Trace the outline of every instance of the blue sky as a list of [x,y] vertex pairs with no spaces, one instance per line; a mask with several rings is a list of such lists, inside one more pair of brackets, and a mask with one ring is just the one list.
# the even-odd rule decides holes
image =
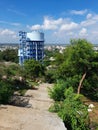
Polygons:
[[85,38],[89,41],[95,44],[98,44],[98,0],[1,0],[0,3],[0,42],[19,42],[18,32],[21,30],[25,31],[30,32],[33,30],[39,30],[44,32],[45,34],[45,42],[48,43],[69,43],[71,38]]

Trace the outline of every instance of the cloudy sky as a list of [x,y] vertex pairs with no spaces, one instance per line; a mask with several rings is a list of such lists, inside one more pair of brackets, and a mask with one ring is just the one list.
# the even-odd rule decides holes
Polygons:
[[98,0],[1,0],[0,3],[0,43],[3,42],[19,43],[19,41],[18,32],[21,30],[25,31],[30,32],[33,30],[39,30],[45,33],[45,42],[48,43],[56,43],[60,44],[65,43],[69,43],[71,38],[85,38],[89,41],[95,44],[98,44]]

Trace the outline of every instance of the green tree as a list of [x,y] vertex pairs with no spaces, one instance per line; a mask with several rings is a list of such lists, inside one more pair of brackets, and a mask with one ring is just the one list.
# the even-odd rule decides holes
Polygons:
[[22,76],[23,70],[20,65],[19,65],[15,63],[11,63],[11,64],[6,66],[6,75],[9,77],[18,76],[16,77]]
[[9,49],[9,48],[5,50],[0,52],[0,60],[3,61],[9,61],[13,62],[18,63],[18,50],[16,49]]
[[98,86],[98,55],[93,49],[93,48],[92,44],[87,41],[83,39],[79,39],[77,40],[72,40],[71,43],[66,49],[64,53],[64,62],[59,65],[56,74],[58,79],[64,79],[65,81],[69,78],[70,78],[75,82],[71,82],[74,83],[70,86],[73,86],[75,91],[77,91],[79,93],[81,92],[87,96],[93,97],[94,99],[98,99],[98,90],[97,92]]
[[45,77],[46,82],[52,83],[57,81],[56,80],[58,76],[57,72],[56,71],[58,68],[59,64],[61,64],[64,60],[63,54],[59,52],[59,49],[55,48],[52,50],[45,50],[45,54],[44,63],[43,61],[45,68],[46,66]]
[[39,77],[44,74],[44,69],[43,65],[39,62],[34,60],[35,59],[29,59],[31,60],[26,60],[24,63],[24,69],[26,77],[28,77],[32,79],[38,78]]

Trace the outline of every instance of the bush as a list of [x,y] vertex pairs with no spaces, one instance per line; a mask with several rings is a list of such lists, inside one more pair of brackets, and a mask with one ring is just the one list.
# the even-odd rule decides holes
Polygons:
[[54,88],[49,88],[49,92],[50,98],[51,98],[56,101],[60,101],[64,100],[65,96],[64,97],[64,92],[66,87],[66,83],[62,80],[58,80],[57,83],[52,87]]
[[[87,108],[81,101],[80,99],[80,95],[78,95],[73,92],[73,88],[71,87],[70,87],[65,91],[64,96],[67,97],[63,100],[65,101],[61,101],[57,102],[57,101],[53,104],[55,105],[51,107],[50,110],[50,111],[57,112],[60,117],[61,117],[65,124],[65,125],[68,129],[69,130],[89,130],[89,120]],[[59,87],[60,89],[60,85],[59,83]],[[62,84],[61,85],[62,87]]]
[[8,103],[10,98],[13,94],[14,90],[13,92],[12,84],[10,82],[6,81],[0,81],[0,104],[7,104]]
[[76,83],[78,87],[78,84],[79,76],[75,75],[77,76],[70,77],[66,79],[66,81],[60,79],[58,80],[57,81],[53,87],[54,88],[49,89],[49,93],[50,97],[56,101],[62,101],[66,98],[64,94],[65,90],[71,86],[75,86]]
[[55,81],[54,74],[54,70],[50,70],[52,69],[48,70],[45,72],[45,82],[52,83],[56,82]]
[[33,60],[35,59],[29,59],[31,60],[26,60],[24,63],[24,74],[27,76],[25,77],[31,79],[36,80],[34,79],[39,78],[43,76],[44,74],[44,66],[38,61]]
[[88,130],[89,122],[87,107],[81,102],[80,97],[80,96],[74,93],[73,92],[73,88],[71,87],[65,91],[65,93],[66,99],[65,99],[59,112],[58,111],[58,115],[62,118],[65,123],[65,124],[68,128],[69,129],[70,127],[70,130]]
[[16,49],[9,49],[9,48],[3,51],[0,51],[0,61],[9,61],[13,62],[18,63],[18,50]]

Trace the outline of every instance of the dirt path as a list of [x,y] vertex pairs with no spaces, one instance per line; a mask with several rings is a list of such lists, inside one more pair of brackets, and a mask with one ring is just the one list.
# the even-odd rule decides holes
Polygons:
[[30,96],[30,100],[29,102],[32,106],[31,108],[17,107],[8,105],[1,107],[0,108],[0,130],[66,130],[62,121],[56,116],[58,115],[48,112],[48,109],[52,102],[51,98],[50,100],[47,93],[47,87],[49,87],[49,84],[41,84],[38,90],[28,90],[26,94],[28,96]]

